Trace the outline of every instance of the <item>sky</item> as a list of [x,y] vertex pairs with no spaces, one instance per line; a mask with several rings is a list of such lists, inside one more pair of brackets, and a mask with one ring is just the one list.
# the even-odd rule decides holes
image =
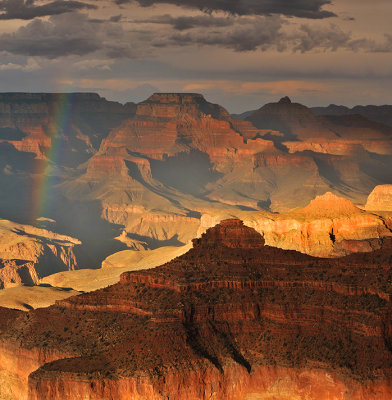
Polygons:
[[0,0],[0,91],[47,92],[62,92],[79,91],[96,92],[108,99],[123,102],[144,100],[154,92],[202,92],[208,100],[225,106],[230,112],[237,113],[254,109],[287,95],[294,101],[311,106],[327,105],[331,103],[352,106],[359,104],[392,104],[392,0],[121,0]]

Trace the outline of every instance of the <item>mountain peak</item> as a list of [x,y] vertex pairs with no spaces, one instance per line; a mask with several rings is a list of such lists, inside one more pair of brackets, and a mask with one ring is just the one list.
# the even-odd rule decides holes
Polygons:
[[286,96],[282,98],[281,98],[278,103],[279,104],[290,104],[292,103],[291,99],[287,96]]
[[222,221],[214,227],[209,229],[198,239],[193,240],[194,247],[215,248],[221,246],[232,248],[259,248],[264,246],[265,242],[263,237],[256,231],[252,228],[245,226],[241,220],[237,219],[228,219]]

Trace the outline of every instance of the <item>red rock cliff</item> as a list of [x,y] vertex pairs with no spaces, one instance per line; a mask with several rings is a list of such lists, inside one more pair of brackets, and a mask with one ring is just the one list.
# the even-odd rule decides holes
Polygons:
[[318,259],[292,251],[286,251],[266,246],[260,234],[236,220],[227,220],[206,232],[188,253],[160,267],[151,270],[125,273],[118,284],[95,292],[63,300],[48,309],[10,315],[8,311],[0,310],[7,322],[0,335],[4,348],[36,354],[43,350],[56,353],[52,360],[43,360],[33,373],[30,368],[17,372],[14,364],[1,363],[0,367],[10,376],[29,376],[28,400],[85,398],[94,399],[192,399],[247,400],[260,397],[271,398],[383,400],[391,399],[392,343],[390,265],[392,242],[387,240],[382,250],[362,255],[356,255],[334,260]]

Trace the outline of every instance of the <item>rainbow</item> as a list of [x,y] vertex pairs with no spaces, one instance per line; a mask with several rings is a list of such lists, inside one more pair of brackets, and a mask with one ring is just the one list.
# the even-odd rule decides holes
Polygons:
[[37,180],[34,185],[32,217],[34,223],[38,217],[48,217],[47,213],[50,212],[53,188],[56,183],[56,166],[61,164],[63,153],[63,133],[67,134],[72,125],[72,114],[75,97],[75,93],[57,93],[51,95],[53,96],[49,103],[49,118],[48,125],[45,130],[50,139],[50,147],[46,149],[45,158],[39,166],[36,172]]

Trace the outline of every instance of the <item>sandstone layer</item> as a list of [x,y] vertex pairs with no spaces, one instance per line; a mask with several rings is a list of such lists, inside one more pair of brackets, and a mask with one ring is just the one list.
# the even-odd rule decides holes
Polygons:
[[54,306],[24,313],[1,308],[0,340],[2,348],[0,360],[1,377],[10,386],[3,386],[13,398],[34,400],[87,398],[92,399],[188,399],[247,400],[261,398],[324,400],[387,400],[392,396],[391,370],[392,366],[391,286],[391,270],[392,240],[386,240],[383,248],[374,252],[333,260],[315,258],[292,251],[286,251],[266,246],[261,235],[238,220],[226,220],[193,241],[193,249],[163,266],[150,270],[123,273],[119,283],[101,290],[59,301]]

